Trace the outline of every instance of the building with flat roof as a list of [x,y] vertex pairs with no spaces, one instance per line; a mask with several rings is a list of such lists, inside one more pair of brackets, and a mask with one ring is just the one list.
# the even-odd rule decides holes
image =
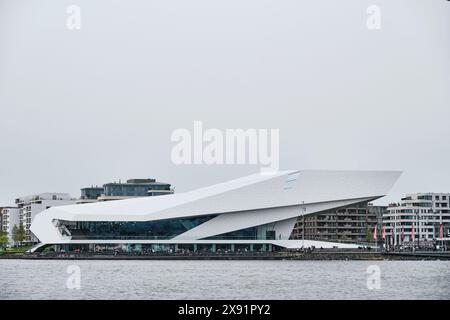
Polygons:
[[386,195],[401,173],[396,171],[333,171],[306,170],[260,173],[193,191],[159,197],[147,197],[117,201],[100,202],[88,204],[53,207],[37,215],[31,226],[31,230],[41,242],[30,251],[43,250],[47,247],[52,247],[56,250],[95,250],[100,247],[106,250],[177,250],[188,247],[194,250],[201,248],[213,251],[220,249],[271,250],[279,248],[298,248],[312,246],[327,248],[337,247],[346,248],[353,248],[357,245],[322,241],[292,239],[291,235],[299,216],[306,216],[375,200]]
[[19,210],[19,224],[23,226],[25,231],[25,239],[24,244],[30,244],[37,243],[38,239],[30,232],[30,227],[33,221],[37,214],[43,211],[52,207],[73,204],[76,202],[71,197],[68,193],[42,193],[33,195],[21,197],[16,199],[15,202]]
[[[418,246],[429,247],[441,242],[440,233],[442,233],[442,241],[450,245],[450,193],[418,193],[407,195],[401,199],[401,203],[393,203],[387,208],[387,212],[383,217],[383,223],[386,227],[386,233],[388,244],[396,246],[401,245],[406,245],[411,246],[413,239],[415,242],[414,246]],[[413,227],[414,228],[414,240],[413,238]]]
[[96,186],[92,186],[90,187],[86,187],[81,189],[81,195],[79,199],[77,201],[78,204],[96,202],[99,197],[101,197],[104,193],[104,188],[102,187]]
[[174,192],[170,184],[162,182],[158,182],[154,179],[128,179],[125,184],[121,182],[105,183],[102,187],[94,186],[81,189],[81,196],[77,203],[87,203],[101,201],[122,200],[131,198],[155,196],[173,194]]
[[383,211],[384,213],[387,207],[378,206],[374,206],[367,201],[351,205],[347,207],[335,208],[311,215],[303,215],[298,217],[291,236],[292,239],[302,239],[324,241],[346,242],[353,243],[363,243],[372,241],[372,234],[375,226],[381,227]]

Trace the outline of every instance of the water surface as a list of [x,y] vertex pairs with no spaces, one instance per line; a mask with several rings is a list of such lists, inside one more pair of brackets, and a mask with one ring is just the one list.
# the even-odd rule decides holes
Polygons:
[[[147,261],[126,261],[0,260],[0,299],[241,299],[450,299],[450,261]],[[367,286],[368,273],[367,268],[372,265],[378,266],[381,273],[380,282],[380,289],[369,290]],[[67,289],[67,280],[71,275],[67,273],[68,267],[74,265],[80,268],[80,289]]]

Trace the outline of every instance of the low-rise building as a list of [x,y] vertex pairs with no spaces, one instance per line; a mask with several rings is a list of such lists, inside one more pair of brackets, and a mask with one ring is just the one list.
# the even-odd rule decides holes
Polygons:
[[103,187],[94,186],[81,189],[81,196],[77,203],[87,203],[99,201],[104,201],[119,200],[131,198],[153,196],[165,195],[174,193],[174,190],[172,189],[170,184],[162,182],[158,182],[154,179],[129,179],[125,183],[119,182],[107,183],[103,185]]
[[37,238],[30,232],[30,228],[31,224],[35,217],[38,213],[47,209],[51,207],[58,206],[74,204],[75,200],[71,198],[70,194],[64,193],[42,193],[39,194],[22,197],[16,199],[15,202],[19,210],[19,222],[23,227],[25,231],[25,244],[32,244],[38,242]]
[[[440,237],[442,232],[442,242],[450,242],[450,193],[417,193],[407,195],[401,199],[401,203],[392,204],[388,207],[387,212],[383,217],[383,223],[386,228],[386,234],[389,244],[394,245],[401,245],[405,243],[411,243],[413,240],[418,242],[414,245],[423,246],[428,246],[441,240]],[[414,240],[413,238],[413,227],[414,229]]]

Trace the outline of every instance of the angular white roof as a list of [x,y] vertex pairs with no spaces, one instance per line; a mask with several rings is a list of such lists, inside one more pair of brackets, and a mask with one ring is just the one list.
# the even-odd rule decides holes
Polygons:
[[64,216],[85,220],[88,216],[95,221],[112,217],[129,217],[137,220],[154,219],[211,214],[295,205],[309,203],[371,197],[381,197],[387,194],[402,172],[395,171],[338,171],[304,170],[302,171],[287,171],[272,173],[259,173],[222,183],[178,194],[103,202],[55,207],[48,210],[66,214]]

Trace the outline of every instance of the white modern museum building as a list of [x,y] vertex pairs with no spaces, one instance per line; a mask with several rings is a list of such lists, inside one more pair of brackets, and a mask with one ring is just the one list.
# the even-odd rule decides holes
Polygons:
[[260,173],[188,192],[155,197],[148,197],[115,201],[53,207],[38,214],[33,221],[30,229],[40,242],[32,251],[51,247],[69,250],[92,250],[97,247],[108,248],[122,248],[122,250],[147,250],[191,248],[198,250],[206,247],[212,250],[243,248],[247,250],[272,250],[273,248],[330,247],[352,247],[356,245],[306,240],[291,240],[290,237],[297,219],[300,215],[311,215],[335,208],[345,207],[357,203],[375,200],[386,195],[402,172],[394,171],[340,171],[302,170],[270,173]]

